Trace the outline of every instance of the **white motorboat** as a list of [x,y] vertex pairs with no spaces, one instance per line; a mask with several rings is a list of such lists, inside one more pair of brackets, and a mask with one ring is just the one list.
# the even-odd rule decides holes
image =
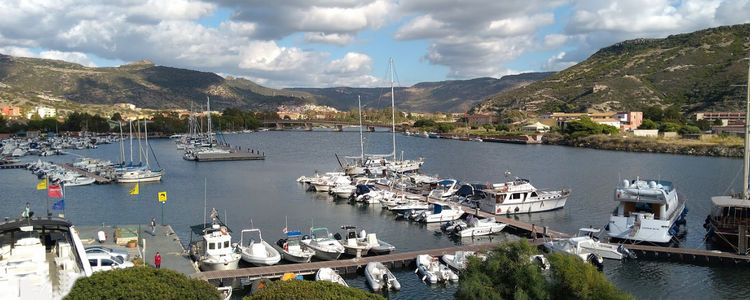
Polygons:
[[451,197],[457,192],[460,187],[459,182],[454,179],[445,179],[447,180],[442,180],[438,182],[436,188],[429,192],[428,197],[429,199],[443,200],[443,201],[447,200]]
[[315,280],[318,281],[327,281],[340,284],[348,287],[348,285],[344,279],[334,270],[330,268],[321,268],[316,272],[315,276]]
[[[482,191],[484,195],[479,200],[481,210],[495,214],[503,214],[532,213],[553,210],[563,208],[570,193],[570,191],[566,189],[555,191],[542,191],[538,190],[525,179],[517,178],[501,183],[492,184]],[[510,172],[505,172],[506,178],[510,178]]]
[[90,177],[76,177],[71,179],[62,181],[63,185],[66,187],[89,185],[95,182],[95,179]]
[[331,189],[331,193],[332,193],[337,197],[341,198],[346,199],[350,197],[354,194],[356,190],[356,186],[351,184],[345,185],[347,184],[343,184],[341,185],[337,185]]
[[391,192],[384,189],[381,189],[374,185],[364,184],[356,184],[355,198],[357,202],[362,202],[370,204],[374,204],[381,203],[381,201],[386,201],[389,199],[395,198],[395,194]]
[[2,269],[0,273],[0,299],[61,299],[68,294],[77,280],[83,277],[91,276],[92,272],[84,247],[75,227],[66,219],[55,217],[34,217],[33,212],[26,210],[21,218],[7,218],[0,223],[0,239],[2,240],[0,262]]
[[201,271],[226,270],[237,269],[241,254],[236,252],[232,244],[230,230],[219,218],[218,212],[213,208],[210,216],[212,220],[210,224],[209,223],[191,226],[192,233],[201,236],[200,240],[190,243],[190,255],[198,264]]
[[571,239],[571,243],[575,243],[579,247],[601,256],[606,259],[611,259],[620,260],[626,258],[633,258],[636,256],[623,245],[617,245],[600,242],[597,236],[602,231],[597,228],[580,228],[576,237]]
[[359,235],[359,239],[363,242],[367,243],[369,248],[369,253],[375,255],[381,255],[391,253],[396,247],[382,240],[378,239],[375,233],[368,233],[363,229]]
[[277,243],[273,245],[280,253],[283,259],[291,262],[300,263],[310,262],[311,258],[315,255],[315,251],[309,248],[300,242],[302,235],[300,231],[290,231],[286,233],[286,239],[280,239]]
[[356,231],[356,226],[345,225],[340,227],[346,231],[344,238],[338,232],[334,236],[341,244],[345,249],[345,253],[349,255],[359,257],[363,255],[367,254],[370,249],[369,243],[358,238]]
[[498,222],[491,218],[484,218],[482,219],[474,217],[467,221],[467,227],[457,226],[454,230],[455,234],[460,237],[470,237],[488,235],[501,232],[508,224]]
[[432,203],[432,210],[423,212],[413,219],[416,221],[428,223],[441,222],[451,221],[459,219],[465,212],[458,206],[445,205],[436,203]]
[[587,248],[581,247],[582,245],[591,241],[591,238],[585,236],[583,237],[577,237],[562,239],[555,239],[542,243],[545,249],[551,252],[556,252],[575,256],[579,258],[583,261],[592,264],[600,270],[603,268],[603,257]]
[[318,192],[329,192],[334,187],[339,185],[343,186],[347,185],[351,185],[351,180],[345,175],[335,175],[333,176],[324,176],[310,182],[310,185]]
[[450,221],[442,223],[440,227],[441,227],[441,231],[443,231],[449,233],[454,233],[457,227],[466,228],[468,227],[467,223],[463,220],[462,219],[458,219],[456,220]]
[[343,254],[345,250],[341,243],[331,237],[331,235],[326,227],[310,228],[310,236],[305,236],[301,241],[301,243],[315,251],[315,257],[322,260],[335,260],[339,258],[341,254]]
[[[243,229],[241,232],[241,236],[239,244],[237,246],[241,254],[242,260],[248,263],[258,266],[267,266],[276,264],[281,260],[281,256],[279,252],[262,238],[260,229]],[[245,237],[246,234],[251,237],[247,239]]]
[[442,262],[451,268],[459,271],[467,267],[469,257],[476,256],[482,260],[486,259],[486,255],[480,255],[478,256],[476,252],[472,251],[457,251],[453,254],[446,254],[441,257]]
[[609,238],[665,244],[670,242],[679,231],[679,227],[684,224],[687,211],[685,200],[679,195],[671,182],[663,181],[637,179],[632,181],[624,180],[615,190],[615,200],[619,204],[613,212],[605,229]]
[[427,281],[431,283],[450,281],[458,281],[459,277],[449,268],[446,265],[439,262],[438,258],[425,254],[421,254],[416,257],[417,273],[419,273],[423,281]]
[[396,278],[389,269],[379,262],[369,262],[365,268],[365,275],[366,279],[370,286],[374,291],[379,291],[382,289],[391,290],[400,290],[401,286]]
[[418,200],[407,200],[407,202],[403,204],[392,207],[389,207],[389,210],[395,214],[400,214],[402,215],[410,211],[419,210],[425,210],[429,208],[429,204],[427,202]]

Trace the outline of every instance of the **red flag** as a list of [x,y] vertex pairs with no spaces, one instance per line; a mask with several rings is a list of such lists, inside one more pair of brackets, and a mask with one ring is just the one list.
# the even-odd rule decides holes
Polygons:
[[56,185],[49,185],[48,188],[48,195],[49,197],[58,198],[63,198],[61,186],[58,184]]

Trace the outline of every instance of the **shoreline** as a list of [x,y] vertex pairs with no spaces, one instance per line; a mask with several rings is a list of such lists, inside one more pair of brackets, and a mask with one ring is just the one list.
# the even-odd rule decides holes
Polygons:
[[677,139],[668,139],[641,137],[630,137],[595,135],[569,140],[565,139],[560,136],[554,137],[549,135],[545,135],[543,144],[556,145],[603,150],[652,153],[675,154],[697,156],[739,158],[743,157],[743,145],[730,145],[718,143],[711,143],[681,138]]

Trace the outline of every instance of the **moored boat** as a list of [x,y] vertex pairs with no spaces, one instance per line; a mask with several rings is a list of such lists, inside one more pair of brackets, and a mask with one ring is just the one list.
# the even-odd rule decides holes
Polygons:
[[[241,254],[242,260],[248,263],[258,266],[267,266],[276,264],[281,260],[281,256],[279,252],[262,238],[260,229],[255,228],[253,229],[243,229],[241,232],[240,242],[237,246]],[[245,245],[246,240],[245,238],[246,234],[251,236]]]
[[231,240],[230,230],[221,220],[216,210],[212,209],[210,216],[212,221],[208,223],[191,226],[192,233],[201,237],[201,239],[190,243],[190,255],[198,264],[201,271],[226,270],[237,269],[241,254],[236,252]]
[[285,260],[297,263],[303,263],[310,262],[311,258],[315,255],[315,251],[309,248],[300,242],[302,235],[300,231],[290,231],[286,233],[286,239],[281,239],[274,244],[273,245]]
[[[483,195],[479,201],[479,208],[484,211],[495,214],[503,214],[532,213],[553,210],[563,208],[571,191],[565,189],[556,191],[542,191],[538,190],[526,179],[517,178],[500,183],[493,184],[483,191]],[[510,178],[510,172],[505,172],[506,178]]]
[[619,204],[612,213],[605,229],[609,237],[616,239],[665,244],[670,242],[679,231],[679,227],[684,224],[687,211],[685,199],[679,196],[672,182],[652,180],[636,179],[631,181],[625,180],[615,188],[615,200]]
[[391,289],[396,290],[400,290],[401,286],[396,278],[389,269],[379,262],[369,262],[365,268],[365,277],[367,281],[371,288],[375,291],[379,291],[382,289],[390,290]]
[[348,287],[348,285],[344,279],[334,270],[330,268],[321,268],[316,272],[315,276],[315,280],[318,281],[327,281],[340,284]]
[[425,254],[421,254],[416,257],[417,273],[419,273],[422,280],[432,283],[451,281],[458,281],[459,277],[449,268],[438,260],[438,258]]
[[301,243],[315,251],[315,257],[322,260],[337,260],[344,251],[344,247],[336,240],[332,238],[327,228],[325,227],[310,228],[310,236],[305,236],[301,241]]

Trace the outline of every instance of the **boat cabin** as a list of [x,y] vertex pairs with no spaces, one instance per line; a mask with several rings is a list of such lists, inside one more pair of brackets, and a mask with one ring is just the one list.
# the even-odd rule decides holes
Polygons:
[[613,212],[613,216],[620,216],[629,217],[632,215],[638,215],[648,219],[663,220],[668,218],[667,214],[671,204],[676,206],[676,203],[671,203],[667,199],[674,198],[672,186],[672,182],[662,181],[649,181],[636,179],[631,181],[623,180],[622,184],[615,190],[615,200],[620,202]]

